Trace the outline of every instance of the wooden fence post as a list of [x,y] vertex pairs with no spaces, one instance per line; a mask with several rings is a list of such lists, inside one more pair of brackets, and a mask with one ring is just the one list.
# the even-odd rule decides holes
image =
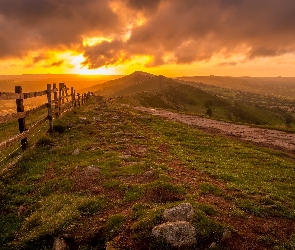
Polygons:
[[[55,111],[54,112],[56,117],[58,117],[58,95],[57,91],[55,91],[54,92],[54,100],[53,101],[55,105],[54,106]],[[53,89],[55,90],[56,88],[56,83],[53,84]]]
[[61,113],[62,99],[62,91],[63,83],[59,83],[59,88],[58,93],[59,91],[58,102],[58,117],[59,117]]
[[[22,133],[27,130],[26,127],[25,120],[25,116],[24,118],[20,118],[18,119],[19,127],[19,132]],[[16,99],[17,112],[24,112],[24,108],[23,99]],[[21,140],[21,144],[22,150],[26,150],[27,146],[27,138],[25,138]],[[21,94],[22,92],[22,87],[20,86],[15,86],[15,93],[17,93]]]
[[61,101],[62,99],[62,104],[64,104],[65,100],[64,101],[65,96],[65,92],[64,87],[65,89],[65,85],[66,84],[62,83],[62,90],[61,95],[62,93],[62,97]]
[[76,92],[75,89],[73,94],[74,96],[74,108],[76,108],[76,104],[77,106],[76,101]]
[[49,132],[51,133],[53,132],[52,113],[52,107],[51,92],[51,84],[47,84],[47,97],[48,103],[47,101],[48,114],[49,128]]
[[78,106],[81,106],[80,95],[81,94],[77,93],[78,99]]
[[66,100],[67,104],[69,102],[68,93],[68,88],[65,84],[64,86],[65,88]]
[[71,89],[71,100],[72,104],[71,102],[71,107],[74,107],[74,97],[75,99],[74,94],[74,90],[72,86]]

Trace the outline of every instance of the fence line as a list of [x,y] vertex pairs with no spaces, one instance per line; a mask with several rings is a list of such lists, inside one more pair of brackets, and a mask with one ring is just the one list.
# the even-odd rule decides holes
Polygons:
[[[27,137],[31,134],[34,129],[47,120],[49,124],[48,132],[53,132],[53,113],[57,119],[58,118],[71,109],[76,107],[78,101],[78,106],[82,105],[88,100],[90,96],[90,92],[82,94],[82,100],[80,100],[80,94],[75,91],[73,87],[71,87],[71,92],[69,95],[68,92],[69,88],[63,83],[59,83],[59,88],[56,87],[56,84],[47,84],[47,89],[39,92],[22,93],[22,86],[15,86],[15,93],[7,92],[0,92],[0,100],[15,100],[17,113],[9,114],[0,117],[0,124],[18,120],[19,130],[20,134],[19,134],[0,143],[0,150],[8,148],[18,141],[20,140],[22,149],[25,150],[28,144]],[[47,103],[39,106],[35,108],[25,111],[23,100],[25,99],[47,95]],[[42,118],[29,128],[26,127],[26,118],[36,113],[45,108],[47,108],[47,116]]]

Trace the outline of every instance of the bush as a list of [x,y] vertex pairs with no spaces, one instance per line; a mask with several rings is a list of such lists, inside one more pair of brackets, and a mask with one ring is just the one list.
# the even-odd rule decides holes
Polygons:
[[57,133],[60,133],[61,134],[65,132],[66,128],[64,125],[60,124],[57,124],[53,125],[53,131]]
[[52,146],[53,144],[53,142],[50,137],[46,136],[44,136],[40,138],[36,143],[36,147],[48,146]]

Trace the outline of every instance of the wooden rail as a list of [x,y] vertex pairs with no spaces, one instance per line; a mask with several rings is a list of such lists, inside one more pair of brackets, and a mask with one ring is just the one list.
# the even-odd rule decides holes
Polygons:
[[[7,92],[0,92],[0,100],[16,100],[16,113],[8,114],[0,116],[0,124],[14,121],[18,121],[19,130],[20,134],[16,135],[13,137],[0,143],[0,150],[6,149],[14,144],[20,140],[22,149],[25,150],[28,144],[27,138],[31,134],[34,129],[47,120],[49,124],[48,132],[53,132],[53,114],[55,114],[56,119],[71,109],[77,107],[77,101],[79,106],[87,101],[91,94],[90,92],[82,94],[82,100],[80,100],[80,94],[75,91],[73,87],[69,88],[63,83],[59,83],[59,88],[57,88],[56,84],[47,84],[47,89],[42,91],[26,93],[22,93],[22,86],[15,86],[15,93]],[[39,106],[35,108],[25,111],[23,100],[25,99],[47,95],[47,103]],[[48,109],[47,116],[42,118],[29,128],[26,127],[26,118],[46,108]],[[71,90],[70,94],[67,92]],[[78,97],[76,101],[76,96]],[[69,109],[64,109],[67,107]]]

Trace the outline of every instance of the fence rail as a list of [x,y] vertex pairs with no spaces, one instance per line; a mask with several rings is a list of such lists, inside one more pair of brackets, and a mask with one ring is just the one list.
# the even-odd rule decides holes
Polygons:
[[[20,140],[22,149],[25,150],[28,143],[27,138],[34,129],[47,120],[48,120],[49,124],[48,132],[53,132],[53,113],[57,119],[58,118],[69,110],[83,104],[87,101],[91,94],[90,92],[81,95],[75,91],[73,87],[69,88],[63,83],[59,83],[59,87],[57,88],[56,84],[47,84],[47,89],[42,91],[26,93],[22,93],[22,86],[15,86],[15,93],[7,92],[0,92],[0,100],[16,100],[16,113],[8,114],[0,116],[0,124],[18,120],[19,132],[21,133],[0,143],[0,150],[8,148]],[[23,100],[39,96],[44,96],[47,95],[47,103],[41,105],[35,108],[25,111]],[[38,121],[33,125],[29,128],[26,127],[26,118],[46,108],[48,109],[47,115]],[[69,95],[68,90],[72,90]],[[64,108],[68,107],[68,109]]]

